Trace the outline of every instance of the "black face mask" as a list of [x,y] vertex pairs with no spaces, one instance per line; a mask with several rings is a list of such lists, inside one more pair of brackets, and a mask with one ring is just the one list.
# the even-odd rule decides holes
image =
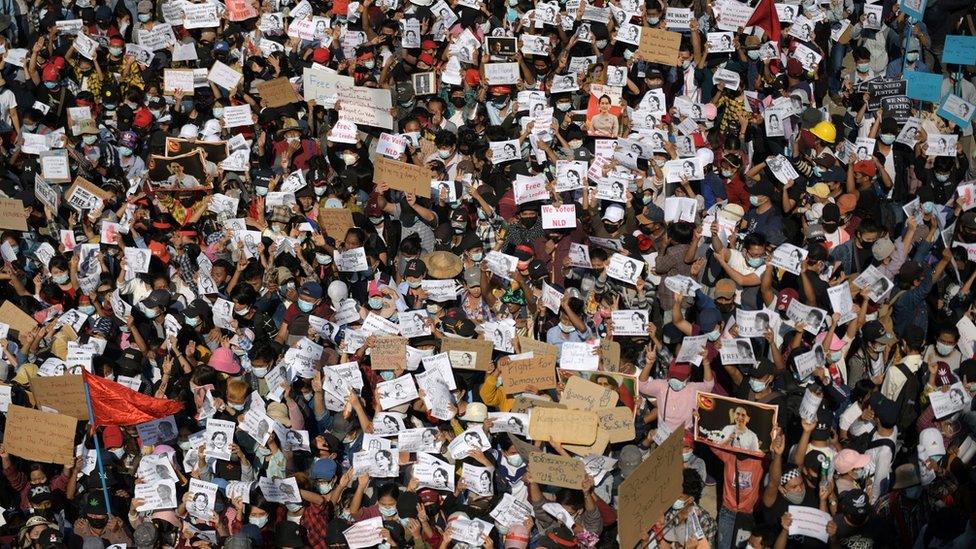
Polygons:
[[463,108],[466,103],[465,99],[462,97],[459,98],[457,97],[451,99],[451,103],[457,108]]
[[96,518],[92,517],[86,517],[88,522],[90,526],[96,529],[101,529],[106,526],[108,521],[108,516]]
[[53,520],[54,516],[54,509],[50,508],[42,509],[34,508],[32,511],[32,515],[41,517],[49,521]]
[[530,217],[528,218],[522,218],[520,219],[521,223],[525,228],[529,228],[533,227],[536,223],[538,218],[534,217]]
[[614,223],[604,222],[603,225],[605,229],[608,233],[614,233],[618,230],[620,229],[621,225],[617,223]]

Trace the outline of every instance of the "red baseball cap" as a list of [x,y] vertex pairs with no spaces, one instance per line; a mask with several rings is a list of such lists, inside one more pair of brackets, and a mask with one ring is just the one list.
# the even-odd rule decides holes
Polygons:
[[672,378],[680,380],[686,380],[691,376],[692,368],[689,363],[683,363],[675,362],[668,368],[668,378]]
[[313,50],[312,58],[314,62],[320,63],[326,63],[330,60],[331,56],[331,51],[327,48],[322,48],[320,47]]
[[421,49],[426,50],[432,49],[436,49],[438,47],[436,42],[432,40],[428,39],[423,41],[421,45]]
[[873,177],[877,172],[877,168],[873,160],[862,160],[855,163],[853,168],[855,173],[859,173]]

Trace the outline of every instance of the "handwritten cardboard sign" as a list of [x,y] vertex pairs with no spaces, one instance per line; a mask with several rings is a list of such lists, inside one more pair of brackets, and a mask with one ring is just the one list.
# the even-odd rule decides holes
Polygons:
[[447,352],[456,351],[477,353],[474,369],[482,371],[492,371],[492,363],[491,359],[494,346],[493,342],[489,340],[477,339],[455,338],[448,337],[441,340],[441,352]]
[[583,461],[576,459],[537,451],[530,453],[528,468],[534,482],[547,485],[575,489],[581,489],[586,473]]
[[258,91],[264,103],[268,106],[274,108],[302,101],[289,80],[285,76],[264,82],[258,85]]
[[668,31],[644,26],[643,30],[641,34],[640,44],[638,48],[638,55],[651,62],[660,63],[672,66],[679,66],[678,58],[681,39],[681,34],[676,32]]
[[566,409],[566,406],[557,402],[552,401],[539,398],[533,398],[522,395],[519,395],[514,398],[514,403],[511,412],[514,413],[526,413],[533,408],[540,407],[562,409]]
[[323,208],[319,209],[318,220],[319,224],[328,235],[339,240],[343,239],[349,229],[355,226],[351,210],[344,208]]
[[532,409],[530,413],[529,432],[529,437],[534,440],[551,440],[567,444],[588,445],[592,444],[596,441],[599,418],[595,412],[576,410],[567,410],[552,408],[537,408]]
[[641,538],[681,494],[682,482],[682,442],[684,426],[675,430],[667,439],[624,480],[619,489],[618,514],[620,547],[634,548]]
[[27,221],[27,217],[22,200],[18,199],[0,199],[0,228],[22,231],[28,231]]
[[427,168],[393,160],[381,157],[377,157],[374,162],[374,178],[376,182],[388,184],[392,188],[424,197],[430,197],[431,190],[430,185],[433,175]]
[[559,401],[570,409],[583,410],[595,410],[599,408],[609,408],[615,406],[619,398],[618,394],[609,388],[587,380],[579,376],[573,376],[567,381]]
[[78,419],[87,421],[89,416],[83,380],[81,375],[63,375],[50,377],[34,377],[31,382],[31,389],[39,406],[46,406],[56,410],[60,413]]
[[620,406],[611,408],[605,408],[597,411],[599,418],[600,433],[607,433],[610,443],[618,443],[632,440],[636,437],[635,426],[634,412],[625,406]]
[[506,394],[514,394],[526,391],[530,387],[540,390],[556,388],[554,371],[555,363],[555,356],[549,355],[540,355],[529,359],[519,360],[510,362],[502,367],[502,374],[504,382],[503,387]]
[[61,464],[74,462],[74,440],[78,419],[66,415],[44,412],[16,405],[9,405],[3,443],[6,450],[11,454],[34,461]]
[[607,339],[603,339],[600,344],[600,350],[602,370],[610,372],[615,372],[619,371],[621,348],[619,342],[614,341]]
[[[0,318],[5,323],[9,325],[11,329],[15,330],[20,334],[29,332],[38,325],[34,318],[26,313],[10,301],[5,301],[0,307]],[[14,336],[8,335],[8,339]]]
[[557,356],[558,352],[558,348],[554,345],[538,341],[528,337],[518,336],[519,352],[524,353],[532,352],[535,355],[546,355]]
[[371,350],[371,366],[373,370],[389,370],[406,369],[406,350],[407,338],[396,336],[377,336]]

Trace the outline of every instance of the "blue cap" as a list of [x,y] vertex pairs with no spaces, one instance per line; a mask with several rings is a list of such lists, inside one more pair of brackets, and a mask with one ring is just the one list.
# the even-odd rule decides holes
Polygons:
[[314,298],[315,299],[321,299],[323,294],[321,285],[317,283],[313,282],[305,282],[302,286],[299,292],[300,295]]
[[698,321],[702,333],[706,333],[712,331],[722,320],[720,311],[716,308],[708,307],[699,312]]
[[95,20],[107,20],[111,19],[113,15],[111,9],[107,6],[102,5],[97,7],[95,11]]
[[230,51],[230,47],[228,42],[223,40],[219,40],[214,43],[213,48],[215,52],[226,53]]
[[311,469],[311,478],[314,480],[330,480],[334,478],[337,468],[335,460],[328,458],[323,458],[315,461]]
[[846,171],[840,168],[835,167],[828,170],[820,176],[820,180],[825,182],[830,181],[846,182],[847,176]]

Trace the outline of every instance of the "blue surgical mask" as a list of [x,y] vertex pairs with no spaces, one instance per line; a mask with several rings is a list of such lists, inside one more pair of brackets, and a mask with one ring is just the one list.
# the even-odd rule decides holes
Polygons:
[[311,312],[314,308],[314,304],[303,300],[298,300],[297,304],[300,310],[305,313]]
[[648,17],[647,20],[648,25],[653,26],[655,26],[659,24],[661,20],[660,17]]
[[746,261],[748,265],[753,268],[757,268],[763,265],[765,261],[763,257],[757,258],[749,257]]
[[856,65],[857,72],[862,73],[867,73],[870,69],[870,64],[868,63],[860,63]]
[[79,306],[78,309],[81,312],[87,315],[91,315],[95,313],[95,307],[92,305],[85,305],[83,306]]
[[391,507],[383,506],[378,506],[379,511],[383,517],[388,518],[394,517],[397,513],[397,509],[395,506]]
[[[150,15],[152,14],[144,13],[138,13],[137,17],[139,21],[145,23],[150,21],[152,16]],[[265,519],[265,523],[267,521],[266,517]]]
[[97,141],[98,137],[97,135],[85,135],[82,139],[85,144],[87,145],[91,145],[95,143]]
[[708,340],[713,342],[718,340],[719,339],[721,334],[719,330],[717,328],[705,334]]
[[200,319],[196,317],[185,317],[185,322],[188,326],[192,327],[196,327],[199,323]]
[[838,362],[842,359],[843,355],[842,352],[838,351],[834,351],[827,354],[829,362]]
[[725,169],[721,170],[721,173],[724,178],[730,178],[736,173],[732,170],[723,170]]
[[145,309],[144,313],[147,318],[151,319],[155,318],[159,315],[159,311],[153,308]]
[[935,173],[935,177],[937,181],[941,182],[945,182],[949,180],[950,176],[950,174]]
[[382,298],[376,297],[372,297],[368,299],[368,304],[369,308],[376,310],[377,309],[381,309],[383,305],[383,301]]
[[119,154],[124,157],[128,157],[132,155],[133,153],[132,149],[128,147],[124,146],[119,146],[118,149]]
[[326,254],[316,253],[315,255],[317,263],[324,265],[330,265],[333,259],[330,255]]
[[910,52],[906,54],[906,59],[909,63],[913,63],[918,60],[919,56],[919,52]]
[[680,391],[684,389],[687,384],[685,381],[673,378],[668,379],[668,384],[671,389],[675,391]]
[[222,107],[214,107],[212,110],[213,116],[218,119],[222,117],[224,110]]
[[422,281],[417,280],[419,281],[408,281],[408,286],[413,289],[416,289],[421,287],[422,285]]
[[53,282],[59,285],[63,285],[68,282],[70,277],[67,273],[63,273],[65,274],[53,275],[52,278]]
[[569,111],[572,107],[572,103],[570,102],[559,102],[556,104],[556,108],[560,111],[564,112]]
[[928,201],[921,204],[924,213],[929,214],[933,212],[934,208],[934,203]]
[[758,60],[760,57],[760,51],[758,50],[748,50],[747,52],[747,56],[752,60]]
[[47,89],[54,89],[58,87],[59,83],[55,81],[46,81],[45,80],[44,85]]
[[751,390],[756,393],[759,393],[765,390],[767,384],[763,381],[750,378],[749,381],[749,385]]
[[625,60],[628,60],[632,58],[634,54],[634,52],[630,50],[626,50],[623,52],[623,56]]
[[891,145],[895,140],[897,136],[893,134],[881,134],[880,139],[883,143],[887,145]]
[[754,196],[750,196],[749,201],[751,205],[755,207],[759,205],[759,200],[760,200],[758,196],[752,195]]
[[571,333],[577,329],[571,324],[565,324],[561,322],[558,324],[559,328],[562,332],[567,334]]
[[268,188],[266,187],[262,187],[258,186],[260,187],[255,187],[255,191],[258,196],[266,196],[268,193]]

